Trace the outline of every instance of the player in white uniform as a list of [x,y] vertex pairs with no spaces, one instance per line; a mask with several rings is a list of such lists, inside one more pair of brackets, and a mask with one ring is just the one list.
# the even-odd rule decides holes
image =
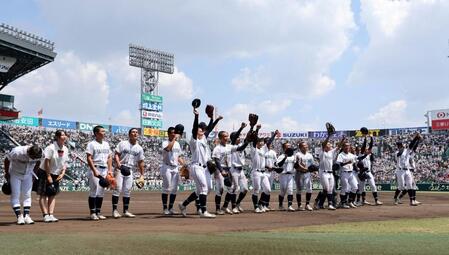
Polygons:
[[383,203],[378,199],[378,195],[377,188],[372,171],[372,164],[374,160],[374,157],[372,153],[373,141],[373,137],[370,137],[370,140],[368,148],[366,148],[367,140],[366,136],[365,136],[363,144],[361,148],[360,154],[358,156],[362,156],[367,155],[357,163],[359,169],[358,180],[358,189],[357,194],[358,200],[360,194],[362,198],[362,202],[355,204],[358,206],[367,204],[369,205],[370,203],[366,201],[366,197],[365,186],[367,182],[370,186],[375,201],[375,205],[382,205]]
[[[225,131],[221,131],[217,134],[220,141],[218,145],[214,149],[212,153],[212,159],[214,160],[218,170],[215,174],[231,178],[232,185],[228,188],[228,192],[226,196],[225,203],[222,208],[220,208],[221,202],[221,198],[223,191],[224,187],[221,186],[221,184],[216,184],[216,197],[215,195],[216,210],[217,214],[222,215],[225,213],[224,210],[229,210],[227,204],[228,206],[229,201],[228,199],[232,200],[232,205],[234,210],[237,210],[235,202],[232,198],[236,193],[238,191],[239,187],[238,183],[239,179],[238,177],[234,178],[232,177],[231,170],[232,153],[239,151],[243,151],[247,146],[248,144],[246,140],[242,145],[234,145],[228,144],[229,138],[229,134]],[[244,123],[242,123],[241,130],[247,125]]]
[[[51,222],[56,222],[59,220],[53,215],[56,201],[54,200],[57,193],[59,193],[59,183],[65,175],[68,159],[69,161],[68,148],[64,145],[67,138],[65,131],[61,130],[57,130],[55,133],[55,137],[54,142],[46,147],[44,151],[44,158],[40,165],[38,184],[39,182],[37,194],[40,194],[39,202],[41,210],[43,214],[44,222],[48,223]],[[47,195],[47,186],[53,185],[54,190],[56,194]]]
[[[307,170],[310,166],[316,164],[312,154],[307,150],[309,149],[308,144],[304,141],[299,142],[299,149],[300,151],[295,154],[295,156],[298,168],[295,175],[296,189],[296,197],[298,205],[298,210],[302,211],[306,210],[311,211],[313,210],[312,205],[311,207],[310,202],[312,195],[312,173]],[[302,207],[301,198],[301,193],[304,188],[306,191],[306,203],[305,207]]]
[[112,195],[112,201],[113,217],[117,219],[121,217],[121,216],[117,209],[120,194],[123,192],[122,200],[123,202],[123,215],[129,218],[133,218],[136,216],[129,211],[130,195],[133,184],[133,170],[138,169],[140,174],[140,177],[143,178],[144,170],[144,153],[143,148],[139,145],[137,140],[139,135],[137,128],[131,128],[128,132],[128,140],[122,141],[119,143],[115,149],[114,159],[116,166],[115,177],[117,184]]
[[[33,171],[39,167],[39,161],[42,156],[42,150],[36,145],[32,145],[30,146],[19,146],[12,149],[6,156],[4,161],[5,179],[10,183],[11,191],[10,203],[17,218],[17,225],[34,224],[34,221],[30,218],[32,182]],[[21,212],[21,199],[22,197],[23,215]]]
[[209,146],[207,142],[207,138],[209,134],[213,129],[213,127],[223,118],[219,116],[214,123],[211,118],[211,123],[207,126],[203,123],[198,124],[198,111],[194,108],[193,112],[195,116],[193,124],[192,135],[190,143],[190,147],[192,156],[190,170],[190,174],[195,183],[196,189],[184,202],[179,204],[179,209],[184,217],[187,215],[186,206],[198,198],[199,208],[198,212],[201,218],[215,218],[216,216],[207,211],[207,195],[210,190],[212,185],[210,172],[207,168],[207,163],[211,158],[211,154]]
[[[175,134],[175,128],[171,126],[168,130],[168,140],[162,143],[162,147],[163,151],[162,156],[161,176],[163,177],[163,188],[161,198],[162,196],[163,211],[164,215],[172,215],[175,213],[173,209],[173,205],[175,201],[178,189],[179,177],[179,166],[184,164],[184,160],[182,155],[182,151],[178,139],[180,138],[180,134]],[[167,204],[169,193],[170,195],[168,205]]]
[[91,171],[88,174],[90,191],[88,201],[90,212],[90,220],[104,220],[107,218],[101,214],[101,210],[104,194],[104,188],[99,185],[99,176],[105,177],[108,173],[112,174],[112,153],[109,145],[105,140],[104,142],[105,131],[104,127],[100,126],[95,126],[93,130],[94,135],[95,139],[87,144],[86,152],[88,165]]
[[324,197],[319,200],[319,204],[316,208],[323,207],[326,197],[328,200],[328,210],[334,210],[336,209],[333,204],[334,198],[334,192],[333,194],[335,182],[333,171],[333,166],[334,160],[338,153],[342,142],[336,147],[332,149],[332,145],[329,141],[329,135],[322,144],[322,149],[319,155],[319,169],[320,181],[323,188],[323,192],[322,193]]
[[394,205],[401,203],[398,196],[401,191],[405,193],[406,192],[408,193],[410,200],[410,206],[417,206],[418,204],[415,200],[415,191],[413,185],[413,180],[412,175],[410,171],[411,168],[410,163],[410,159],[412,155],[416,149],[418,144],[421,137],[418,132],[407,148],[405,148],[402,142],[397,142],[398,151],[396,153],[396,161],[397,165],[396,176],[398,188],[397,189],[394,196]]
[[[273,184],[277,174],[273,169],[275,166],[277,160],[277,156],[276,152],[272,147],[272,143],[268,143],[268,140],[266,143],[268,150],[265,155],[266,164],[267,172],[265,173],[268,177],[270,182],[270,187],[273,188]],[[271,195],[268,195],[267,200],[267,204],[266,209],[271,210],[270,205],[269,207],[270,199]]]
[[357,162],[357,156],[350,152],[351,147],[349,143],[345,142],[343,146],[343,151],[338,155],[336,163],[340,165],[341,181],[341,190],[340,195],[342,208],[354,208],[358,207],[354,204],[356,197],[356,193],[358,188],[358,184],[357,179],[353,170],[353,164]]
[[[237,150],[231,151],[230,160],[230,172],[232,180],[232,185],[226,194],[224,204],[220,210],[228,214],[237,214],[243,212],[243,208],[240,206],[240,202],[245,196],[248,190],[248,183],[247,179],[243,170],[244,154],[244,150]],[[240,127],[237,131],[231,133],[229,137],[231,142],[231,145],[241,147],[247,142],[248,136],[242,144],[241,142],[240,135],[243,129],[246,127],[246,123],[242,123]],[[239,191],[239,203],[237,206],[237,194]],[[229,202],[231,202],[232,210],[228,208]],[[248,132],[249,135],[252,132]]]
[[288,205],[287,210],[293,212],[295,210],[292,205],[293,201],[293,190],[295,170],[294,168],[295,160],[294,151],[289,147],[291,147],[290,143],[286,142],[282,145],[284,154],[280,155],[277,160],[277,165],[283,168],[283,170],[280,174],[280,183],[279,206],[279,210],[284,211],[286,210],[283,206],[283,201],[286,194],[287,196]]

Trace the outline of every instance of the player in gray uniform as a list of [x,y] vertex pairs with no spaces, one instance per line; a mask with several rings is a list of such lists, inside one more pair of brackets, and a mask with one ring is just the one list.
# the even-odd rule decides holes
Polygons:
[[[10,204],[17,218],[17,225],[34,224],[34,221],[30,218],[31,201],[32,203],[31,195],[33,180],[32,181],[33,175],[35,169],[38,169],[41,157],[42,157],[42,150],[36,145],[32,145],[28,146],[18,146],[12,149],[6,156],[4,161],[5,179],[10,183],[11,191]],[[21,212],[21,201],[22,199],[23,211],[23,215]]]
[[365,135],[364,141],[359,154],[358,153],[358,157],[366,155],[363,159],[360,160],[357,164],[359,170],[358,179],[359,180],[358,185],[357,198],[359,201],[359,194],[362,198],[362,202],[357,201],[356,205],[358,206],[365,205],[369,205],[370,203],[366,201],[366,197],[365,186],[367,182],[370,186],[375,201],[375,205],[382,205],[383,203],[378,200],[377,186],[376,185],[372,171],[372,166],[374,161],[374,157],[372,153],[373,141],[373,137],[370,137],[370,140],[368,148],[366,148],[367,142],[367,138]]
[[184,217],[187,215],[186,207],[198,198],[199,208],[198,212],[201,218],[215,218],[216,216],[207,211],[207,195],[210,190],[212,185],[211,180],[211,175],[207,167],[207,163],[211,158],[211,154],[209,146],[206,139],[214,127],[222,117],[218,117],[214,123],[212,117],[208,126],[202,123],[198,124],[198,119],[199,113],[195,107],[193,111],[195,117],[194,118],[191,141],[190,142],[190,147],[192,155],[192,159],[190,169],[190,174],[195,183],[196,189],[184,202],[180,203],[179,206],[181,213]]
[[410,170],[412,168],[410,164],[411,158],[415,152],[420,141],[422,137],[418,132],[414,138],[409,144],[408,148],[405,148],[402,142],[397,142],[398,151],[396,153],[396,159],[397,165],[396,176],[398,188],[397,189],[394,196],[394,204],[396,205],[402,203],[398,197],[400,192],[408,193],[410,200],[410,206],[416,206],[420,203],[416,203],[416,190],[414,189],[413,180],[412,174]]
[[[225,203],[222,208],[220,208],[221,202],[221,198],[223,191],[223,187],[220,185],[215,185],[218,191],[215,197],[216,211],[218,215],[223,215],[225,209],[229,214],[228,210],[229,210],[228,206],[229,200],[233,200],[232,201],[233,210],[236,206],[235,200],[232,199],[239,187],[239,180],[238,176],[233,177],[231,173],[231,169],[232,153],[238,151],[242,151],[246,148],[248,144],[246,140],[242,145],[234,145],[228,144],[229,138],[229,134],[225,131],[219,131],[218,136],[220,142],[214,149],[212,153],[212,157],[214,160],[219,171],[215,174],[218,174],[228,177],[232,179],[231,187],[229,187],[225,199]],[[243,122],[240,129],[242,129],[247,126]]]
[[296,210],[292,207],[293,199],[293,190],[295,170],[294,167],[295,162],[295,158],[293,150],[291,147],[290,143],[286,142],[282,145],[284,154],[280,155],[277,160],[277,166],[284,168],[280,174],[280,184],[279,205],[279,210],[284,211],[286,210],[283,206],[283,201],[286,194],[287,196],[288,206],[287,210],[292,212]]
[[[306,210],[311,211],[313,210],[312,205],[311,207],[310,202],[312,195],[312,173],[308,169],[310,166],[315,164],[315,161],[311,153],[309,153],[309,149],[308,144],[304,141],[299,142],[299,152],[296,153],[295,156],[298,168],[295,174],[296,192],[296,197],[298,205],[298,210],[302,211]],[[302,207],[301,198],[301,193],[304,188],[306,191],[306,203],[305,207]]]
[[112,159],[110,147],[108,143],[103,140],[105,135],[105,131],[104,127],[100,126],[95,126],[93,130],[94,135],[95,139],[87,144],[86,152],[88,165],[91,171],[88,174],[90,191],[88,201],[90,212],[90,220],[104,220],[107,218],[101,214],[101,209],[103,200],[104,192],[104,188],[99,185],[99,176],[106,177],[107,174],[112,174]]
[[[161,175],[163,178],[163,186],[161,198],[162,198],[163,211],[164,215],[171,215],[175,214],[173,207],[178,189],[179,178],[179,166],[184,164],[184,160],[182,156],[182,152],[181,147],[178,141],[180,134],[175,134],[175,127],[168,127],[168,139],[162,143],[162,156]],[[167,199],[170,194],[169,201]]]
[[139,145],[137,140],[139,135],[137,128],[131,128],[128,132],[128,140],[120,142],[115,149],[114,159],[116,166],[115,177],[117,184],[113,191],[112,200],[113,217],[117,219],[121,217],[121,216],[117,209],[120,194],[123,192],[123,213],[125,217],[132,218],[136,216],[129,211],[130,195],[133,183],[133,170],[138,169],[141,177],[144,175],[144,153],[143,148]]

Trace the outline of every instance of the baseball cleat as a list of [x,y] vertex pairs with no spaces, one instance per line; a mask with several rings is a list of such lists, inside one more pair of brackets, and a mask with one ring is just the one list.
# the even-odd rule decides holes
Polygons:
[[167,216],[170,215],[170,211],[168,209],[164,209],[163,212],[163,214]]
[[207,211],[203,212],[205,213],[200,214],[200,218],[216,218],[216,215],[212,214]]
[[293,212],[296,210],[292,207],[294,206],[289,206],[288,209],[289,212]]
[[410,206],[418,206],[418,204],[416,204],[416,203],[413,199],[410,203]]
[[34,224],[34,222],[28,214],[24,217],[24,220],[25,224]]
[[258,206],[254,211],[256,213],[262,213],[262,212]]
[[17,220],[16,224],[19,225],[24,225],[25,224],[24,217],[21,215],[20,214],[17,218]]
[[278,210],[281,211],[286,211],[286,210],[283,206],[279,206]]
[[351,208],[357,208],[357,206],[352,202],[350,202],[349,205]]
[[305,210],[306,209],[308,211],[313,211],[313,208],[309,205],[311,204],[306,204]]
[[45,215],[44,218],[44,222],[47,223],[51,223],[52,221],[51,217],[49,216],[51,215]]
[[381,205],[384,204],[380,201],[375,201],[375,205]]
[[127,210],[124,214],[125,217],[129,218],[133,218],[136,216],[128,211]]
[[59,221],[54,215],[50,215],[51,221],[54,222],[58,222]]
[[98,221],[99,220],[98,216],[94,213],[93,212],[90,216],[90,219],[93,220]]
[[227,208],[222,208],[222,211],[223,209],[225,213],[228,214],[232,215],[233,213],[231,209]]
[[178,206],[180,210],[181,215],[184,217],[188,216],[187,215],[186,207],[182,205],[184,204],[180,203],[179,202]]
[[333,205],[329,205],[328,208],[328,210],[336,210],[336,209]]
[[423,204],[422,203],[416,200],[414,200],[417,205]]
[[365,200],[364,202],[363,200],[363,205],[371,205],[371,203]]
[[394,205],[398,205],[399,203],[399,199],[394,199]]
[[120,213],[116,210],[114,210],[113,213],[113,217],[116,219],[121,218],[121,217]]
[[265,213],[266,212],[264,208],[264,206],[259,206],[260,211],[263,213]]
[[172,208],[170,209],[169,210],[170,214],[173,215],[177,214],[177,212]]
[[269,212],[271,210],[266,206],[263,207],[263,208],[265,212]]
[[244,212],[244,210],[240,205],[239,203],[236,207],[239,211],[240,212]]
[[225,212],[222,210],[220,209],[216,211],[216,215],[225,215]]
[[300,205],[297,210],[300,211],[305,211],[305,208]]
[[398,204],[403,204],[403,203],[399,197],[398,200]]
[[106,217],[105,216],[101,214],[97,214],[98,219],[101,220],[105,220],[108,218]]
[[342,204],[341,207],[341,208],[346,209],[350,209],[351,207],[350,206],[346,204]]
[[233,208],[232,211],[233,214],[239,214],[240,212],[238,208],[236,207],[237,208]]

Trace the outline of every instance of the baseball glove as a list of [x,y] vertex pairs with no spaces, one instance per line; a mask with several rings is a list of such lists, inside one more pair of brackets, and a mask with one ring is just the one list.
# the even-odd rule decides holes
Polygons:
[[2,186],[2,192],[6,195],[11,195],[11,187],[9,182],[5,182]]
[[206,164],[208,169],[210,173],[211,174],[215,173],[217,171],[217,167],[214,161],[212,160],[208,160]]
[[288,148],[285,150],[285,154],[289,157],[290,157],[294,155],[294,149],[292,148]]
[[109,183],[109,187],[111,188],[115,188],[117,184],[116,180],[113,175],[112,173],[108,173],[106,177],[106,179]]
[[108,186],[110,185],[108,181],[108,180],[103,177],[104,176],[99,175],[97,178],[99,179],[99,185],[104,188],[110,187]]
[[205,109],[205,112],[209,118],[213,118],[214,110],[214,106],[212,105],[207,105]]
[[335,127],[330,123],[328,122],[324,125],[326,125],[326,129],[329,136],[335,134]]
[[139,177],[141,178],[136,179],[135,183],[138,188],[141,189],[144,187],[145,183],[144,177],[142,176]]
[[295,162],[294,167],[298,172],[305,173],[309,171],[306,169],[301,168],[299,163],[297,162]]
[[185,179],[187,179],[185,180],[189,179],[189,170],[187,166],[188,165],[186,165],[182,166],[179,170],[179,175]]
[[177,134],[182,135],[184,131],[184,126],[181,124],[177,124],[175,127],[175,132],[174,130],[175,134]]
[[274,171],[279,174],[283,172],[283,168],[281,167],[276,167],[272,168],[272,171]]
[[308,168],[308,172],[318,172],[319,170],[318,166],[312,164],[312,166],[311,164]]
[[197,98],[193,100],[192,103],[193,108],[198,108],[201,104],[201,100]]
[[131,168],[127,166],[123,165],[120,166],[120,171],[123,176],[129,176],[131,173]]
[[257,124],[258,120],[258,115],[251,113],[250,113],[248,117],[249,122],[251,127],[253,127]]
[[230,174],[226,175],[228,176],[224,176],[224,185],[227,187],[231,187],[232,185],[232,178]]
[[55,187],[54,183],[52,183],[46,186],[45,194],[48,196],[55,196],[58,192],[57,188]]

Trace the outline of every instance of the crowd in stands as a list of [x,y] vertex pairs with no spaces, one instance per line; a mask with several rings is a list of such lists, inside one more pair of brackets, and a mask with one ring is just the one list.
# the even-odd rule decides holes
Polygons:
[[[418,182],[448,182],[449,166],[448,156],[449,152],[449,135],[445,134],[423,134],[424,139],[418,148],[415,159],[416,165],[415,177]],[[62,187],[71,185],[77,190],[87,189],[87,174],[89,170],[84,162],[86,158],[85,150],[87,143],[93,139],[93,134],[74,130],[67,131],[69,139],[67,144],[72,155],[66,177],[61,184]],[[410,142],[412,135],[390,136],[376,137],[373,150],[376,158],[373,168],[374,175],[377,183],[387,183],[394,182],[396,141]],[[43,148],[52,142],[55,130],[38,127],[27,127],[8,125],[0,125],[0,147],[0,161],[4,159],[5,155],[14,145],[4,134],[9,135],[17,142],[23,145],[35,143]],[[156,189],[162,187],[159,169],[161,158],[161,145],[164,138],[152,137],[140,137],[139,142],[145,151],[145,178],[147,186]],[[127,134],[113,134],[108,132],[105,140],[109,142],[112,151],[120,141],[127,139]],[[320,152],[322,139],[308,139],[309,146],[312,154],[317,158]],[[187,163],[190,156],[187,142],[183,140],[179,142],[184,150]],[[280,153],[284,139],[275,139],[273,146],[276,151]],[[355,146],[362,144],[362,138],[348,137],[351,144]],[[0,166],[0,184],[4,182],[3,175],[3,162]],[[299,140],[289,140],[295,148]],[[211,140],[210,145],[212,150],[217,141]],[[336,137],[333,142],[339,142]]]

